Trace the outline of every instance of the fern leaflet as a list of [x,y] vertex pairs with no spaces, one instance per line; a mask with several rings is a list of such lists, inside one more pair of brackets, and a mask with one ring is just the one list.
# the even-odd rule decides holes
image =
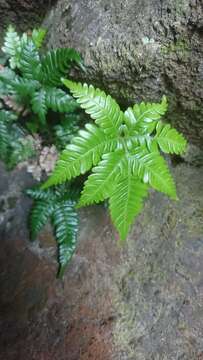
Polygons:
[[186,141],[183,136],[182,134],[178,133],[176,129],[170,128],[172,127],[168,124],[163,124],[160,120],[157,124],[156,129],[156,135],[154,139],[158,144],[161,150],[166,153],[178,154],[182,154],[185,150],[186,146]]
[[72,62],[74,62],[78,65],[81,61],[81,58],[79,54],[74,49],[60,48],[61,49],[53,50],[49,51],[41,60],[42,70],[43,81],[46,85],[55,86],[61,85],[61,77],[65,75],[68,71],[70,68]]
[[68,80],[63,80],[64,85],[68,87],[73,95],[77,100],[80,105],[91,117],[95,122],[97,124],[103,129],[105,133],[111,137],[114,137],[118,135],[118,130],[122,122],[123,118],[123,113],[120,109],[119,105],[116,102],[111,96],[107,96],[104,92],[98,89],[95,90],[91,84],[88,88],[87,84],[82,85],[72,82]]
[[76,247],[76,241],[78,225],[78,219],[76,211],[74,209],[74,203],[69,200],[65,201],[62,201],[55,209],[53,216],[53,225],[54,223],[56,237],[58,244],[59,262],[60,266],[58,274],[59,278],[63,276],[64,270],[67,264],[70,260],[75,251]]
[[45,124],[47,111],[46,100],[46,94],[45,90],[41,89],[41,90],[37,92],[33,95],[31,103],[32,105],[32,109],[34,113],[38,115],[40,120],[42,124]]
[[117,140],[109,138],[103,131],[103,130],[92,124],[86,124],[86,130],[80,131],[79,132],[78,136],[73,139],[72,144],[68,145],[61,155],[54,173],[48,180],[44,185],[44,189],[45,188],[51,185],[58,184],[75,177],[88,171],[93,166],[97,165],[100,160],[103,153],[107,153],[111,151],[116,148],[117,144]]
[[88,205],[94,203],[98,203],[102,201],[110,196],[113,190],[114,185],[116,181],[116,177],[119,176],[124,168],[125,152],[121,150],[117,150],[117,151],[103,155],[101,162],[99,163],[97,167],[93,168],[93,172],[88,178],[86,182],[80,199],[79,206]]
[[65,93],[62,89],[58,89],[54,87],[50,87],[46,89],[46,103],[47,107],[51,109],[56,112],[72,112],[78,108],[78,104],[76,102],[69,94]]
[[49,201],[42,200],[38,200],[38,201],[35,205],[32,210],[30,219],[31,235],[31,239],[34,240],[40,231],[47,222],[49,218],[52,214],[54,210],[54,205]]
[[2,51],[9,56],[9,61],[11,69],[16,69],[14,68],[19,67],[20,54],[21,48],[21,43],[19,35],[18,35],[13,26],[10,25],[7,30],[6,35],[4,40],[4,44],[2,48]]
[[38,28],[40,29],[33,29],[32,34],[32,38],[34,45],[35,43],[36,48],[40,48],[42,45],[47,32],[47,30],[42,28]]
[[20,59],[20,70],[21,70],[24,77],[28,79],[35,80],[40,80],[41,78],[41,66],[40,59],[38,51],[36,47],[31,39],[28,39],[27,41],[22,47]]
[[111,218],[120,235],[121,240],[125,239],[129,231],[130,226],[133,222],[134,219],[139,213],[142,210],[144,198],[147,196],[147,192],[148,186],[141,181],[130,173],[125,176],[120,177],[110,198],[109,202]]

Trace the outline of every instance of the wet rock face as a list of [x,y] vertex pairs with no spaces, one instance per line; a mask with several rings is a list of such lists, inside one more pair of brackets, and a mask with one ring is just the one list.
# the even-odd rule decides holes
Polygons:
[[19,358],[23,360],[30,359],[34,360],[51,359],[88,360],[86,359],[110,360],[112,351],[112,330],[113,312],[110,291],[113,286],[111,275],[115,264],[119,258],[115,240],[108,243],[113,230],[109,227],[109,219],[103,207],[91,208],[81,213],[81,227],[79,239],[80,246],[72,261],[67,269],[68,273],[62,281],[56,279],[57,268],[56,255],[56,244],[51,231],[50,226],[46,226],[35,243],[30,243],[27,223],[31,202],[22,192],[26,188],[31,187],[33,183],[32,177],[23,170],[15,170],[7,173],[1,163],[0,170],[0,238],[1,242],[0,261],[0,330],[1,334],[0,345],[0,359],[13,360]]
[[147,203],[144,211],[135,224],[127,242],[126,253],[119,271],[117,266],[118,278],[117,307],[120,315],[115,324],[114,333],[117,344],[122,344],[123,348],[121,359],[135,360],[152,359],[196,360],[203,358],[203,320],[202,316],[203,306],[202,300],[203,286],[203,223],[202,219],[203,209],[203,168],[199,169],[181,165],[173,169],[178,189],[179,202],[168,201],[162,194],[153,194]]
[[69,46],[74,47],[80,51],[84,57],[87,68],[87,74],[74,74],[82,81],[86,80],[106,90],[125,106],[141,100],[158,101],[164,93],[168,96],[170,104],[168,118],[175,126],[183,131],[192,142],[200,144],[203,138],[202,116],[203,86],[203,41],[202,4],[201,0],[186,0],[182,1],[172,0],[163,1],[159,0],[148,1],[138,0],[115,0],[111,1],[97,0],[59,0],[45,21],[45,25],[49,27],[49,46]]
[[0,325],[1,329],[0,358],[10,360],[19,359],[48,360],[62,359],[75,360],[132,360],[155,359],[194,360],[201,359],[203,355],[203,322],[202,318],[203,306],[202,302],[203,284],[203,225],[202,220],[203,200],[203,190],[202,185],[203,169],[181,164],[173,169],[180,200],[176,202],[170,201],[163,194],[152,193],[146,203],[144,211],[137,219],[126,243],[118,247],[116,234],[112,226],[107,211],[101,206],[89,207],[82,210],[77,251],[68,267],[63,282],[55,278],[57,268],[55,243],[49,225],[44,230],[36,243],[30,243],[28,239],[27,217],[31,203],[20,191],[33,184],[32,178],[21,169],[8,174],[1,165],[0,192],[0,235],[1,241],[0,264]]

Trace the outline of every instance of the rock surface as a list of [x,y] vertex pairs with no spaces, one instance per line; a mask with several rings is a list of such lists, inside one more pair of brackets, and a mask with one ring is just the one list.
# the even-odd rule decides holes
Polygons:
[[86,208],[81,213],[81,226],[77,251],[67,269],[63,282],[56,280],[55,242],[48,226],[42,233],[37,242],[31,244],[28,239],[27,216],[31,201],[21,194],[21,190],[32,185],[33,181],[23,170],[16,170],[8,174],[1,165],[0,189],[1,193],[0,228],[1,245],[0,262],[0,287],[1,297],[0,304],[1,334],[0,359],[5,360],[26,359],[39,360],[150,360],[154,359],[167,360],[199,360],[203,358],[203,302],[203,224],[202,220],[203,202],[203,189],[202,185],[203,169],[181,164],[172,169],[177,183],[180,201],[172,202],[161,194],[152,193],[145,206],[144,212],[137,219],[125,246],[117,246],[117,236],[112,227],[106,210],[101,206]]
[[49,29],[49,46],[71,46],[81,51],[87,66],[87,74],[73,74],[79,79],[97,85],[111,94],[123,105],[131,104],[139,100],[159,101],[162,95],[166,94],[170,103],[168,118],[175,126],[183,131],[191,141],[197,144],[202,144],[203,134],[203,125],[202,121],[203,115],[202,103],[203,99],[203,31],[202,12],[203,6],[201,0],[116,0],[109,1],[103,0],[59,0],[47,18],[45,24]]
[[52,5],[54,4],[55,0],[1,0],[0,3],[0,44],[2,43],[3,37],[3,33],[8,25],[11,24],[16,26],[18,30],[25,31],[29,30],[41,23],[43,18]]

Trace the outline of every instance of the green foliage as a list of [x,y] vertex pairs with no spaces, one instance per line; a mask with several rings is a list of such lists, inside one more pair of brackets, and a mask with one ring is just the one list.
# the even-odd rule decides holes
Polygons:
[[61,77],[65,75],[68,71],[74,62],[80,66],[81,60],[80,56],[77,51],[73,49],[64,48],[60,48],[58,49],[49,51],[44,57],[42,57],[41,63],[41,67],[42,73],[41,71],[42,80],[46,85],[55,86],[61,85]]
[[34,240],[40,231],[49,220],[50,220],[53,226],[58,246],[58,251],[59,267],[58,276],[62,277],[66,266],[70,260],[76,248],[76,241],[78,226],[78,217],[75,208],[76,200],[78,197],[78,191],[70,186],[62,186],[52,189],[44,190],[37,188],[27,190],[27,194],[33,198],[34,202],[30,217],[31,238]]
[[36,120],[43,129],[46,123],[46,117],[49,109],[55,112],[68,113],[73,113],[78,106],[75,100],[63,90],[57,87],[61,87],[61,77],[67,74],[74,64],[82,67],[82,61],[80,55],[74,49],[64,48],[49,51],[43,55],[39,51],[47,31],[43,29],[34,29],[30,35],[25,33],[21,36],[15,31],[14,27],[9,26],[5,36],[5,41],[2,50],[8,56],[11,69],[5,66],[0,72],[0,97],[4,100],[5,96],[11,97],[13,101],[24,106],[36,114],[35,122]]
[[81,121],[81,116],[78,114],[73,114],[75,113],[71,114],[66,114],[61,122],[54,127],[55,137],[55,143],[57,147],[61,150],[65,148],[68,143],[70,143],[70,142],[77,133],[79,130],[79,125]]
[[129,171],[129,175],[125,176],[121,176],[110,198],[109,204],[111,217],[114,224],[120,233],[121,239],[125,239],[128,233],[130,225],[133,221],[136,215],[139,214],[143,206],[143,199],[147,196],[147,192],[148,186],[134,176]]
[[30,157],[34,156],[35,152],[34,145],[34,141],[32,137],[27,135],[24,130],[15,124],[16,117],[13,113],[4,110],[0,110],[0,159],[4,161],[8,169],[12,169],[17,163],[27,160]]
[[[49,51],[41,54],[39,51],[43,43],[46,33],[45,29],[35,29],[31,32],[20,35],[16,32],[13,26],[9,26],[5,36],[4,46],[2,48],[5,55],[5,60],[4,65],[0,69],[0,103],[2,107],[16,113],[15,121],[20,123],[22,126],[11,126],[10,122],[5,121],[1,121],[0,126],[0,149],[1,151],[0,158],[7,162],[7,167],[12,168],[19,161],[24,160],[33,155],[33,145],[26,139],[22,139],[27,135],[27,131],[21,132],[19,137],[19,129],[25,128],[32,133],[38,131],[52,139],[56,139],[55,135],[56,131],[54,122],[49,126],[47,126],[47,115],[53,112],[58,113],[69,114],[69,119],[64,114],[64,119],[65,123],[58,124],[65,137],[65,128],[69,127],[69,138],[70,134],[71,124],[66,124],[75,121],[74,112],[79,106],[73,97],[57,86],[62,86],[60,78],[66,74],[74,64],[81,65],[81,59],[79,54],[73,49],[58,49]],[[57,140],[64,147],[64,141],[60,142],[58,135]],[[3,112],[0,117],[5,118],[5,113]],[[10,67],[5,64],[9,61]],[[7,118],[10,114],[7,112]],[[0,107],[0,113],[2,112]]]
[[69,89],[80,105],[91,118],[95,120],[95,124],[87,124],[84,130],[79,131],[78,136],[74,137],[70,145],[67,145],[60,158],[52,175],[43,186],[44,190],[50,186],[62,183],[88,171],[93,168],[85,183],[78,206],[83,206],[109,199],[110,211],[113,222],[119,232],[121,239],[125,239],[135,216],[141,211],[149,186],[164,193],[173,199],[177,199],[175,185],[165,160],[160,154],[160,150],[163,152],[180,154],[184,152],[186,147],[186,139],[168,124],[163,124],[160,119],[165,113],[167,109],[166,97],[163,97],[161,103],[141,103],[128,108],[125,112],[121,111],[116,101],[102,91],[86,84],[82,85],[68,80],[62,80]]
[[[6,58],[1,60],[0,75],[0,159],[4,161],[9,170],[19,163],[35,155],[34,139],[28,132],[34,133],[41,132],[40,141],[44,141],[46,145],[53,141],[59,149],[63,149],[79,128],[78,125],[81,118],[79,113],[75,113],[79,106],[74,98],[62,89],[61,77],[66,75],[74,65],[82,67],[81,56],[73,49],[62,48],[45,52],[39,52],[46,34],[44,29],[35,29],[31,32],[20,35],[10,25],[5,36],[4,46],[2,48]],[[33,241],[45,224],[50,220],[53,226],[58,245],[59,261],[59,275],[62,276],[66,265],[75,251],[78,219],[75,209],[75,204],[80,194],[71,186],[61,186],[51,190],[32,189],[27,192],[35,201],[30,218],[31,237]],[[46,123],[48,115],[51,123]]]
[[46,106],[46,92],[43,90],[45,89],[40,89],[40,91],[34,93],[31,101],[32,105],[32,109],[35,114],[38,114],[40,122],[43,124],[45,124],[46,120],[47,107]]
[[10,25],[8,28],[5,36],[4,45],[2,48],[2,50],[9,58],[10,67],[13,69],[19,66],[20,53],[21,49],[21,41],[19,36],[15,30],[13,26]]
[[59,89],[54,87],[52,88],[48,88],[46,91],[46,107],[56,112],[57,112],[66,113],[64,112],[70,113],[74,112],[78,107],[78,105],[75,101],[71,96],[61,89]]
[[40,28],[36,29],[33,29],[32,34],[32,39],[36,47],[39,48],[41,47],[45,38],[47,32],[46,29]]
[[[30,132],[40,131],[46,135],[46,145],[51,139],[59,149],[64,149],[52,175],[42,187],[28,190],[27,193],[35,200],[30,218],[31,237],[33,241],[47,222],[51,220],[58,245],[59,271],[59,276],[63,275],[65,267],[75,251],[78,220],[75,205],[78,207],[100,202],[108,199],[111,218],[120,235],[121,239],[125,239],[134,220],[142,209],[150,187],[167,195],[173,199],[177,199],[175,184],[162,153],[182,154],[186,146],[185,138],[168,124],[163,123],[161,119],[167,110],[167,99],[163,96],[161,103],[140,103],[128,108],[123,112],[115,100],[100,89],[96,89],[91,85],[76,83],[62,78],[67,75],[73,65],[83,67],[80,55],[73,49],[62,48],[49,51],[45,53],[40,51],[47,31],[40,28],[20,36],[10,25],[6,34],[3,49],[6,59],[0,69],[0,158],[4,160],[9,168],[33,155],[34,151],[33,139],[24,129],[25,125]],[[85,182],[82,192],[75,190],[71,184],[61,184],[92,170]],[[80,115],[74,111],[80,107],[85,111],[94,122],[86,124],[84,130],[79,130]],[[64,116],[63,120],[56,125],[55,113],[60,113],[57,118]],[[68,88],[71,95],[63,90],[64,85]],[[47,118],[50,114],[51,125],[47,124]],[[53,189],[47,189],[50,185],[54,185]],[[9,109],[13,111],[6,111],[1,108]],[[10,67],[5,65],[9,62]],[[78,134],[74,136],[77,129]]]

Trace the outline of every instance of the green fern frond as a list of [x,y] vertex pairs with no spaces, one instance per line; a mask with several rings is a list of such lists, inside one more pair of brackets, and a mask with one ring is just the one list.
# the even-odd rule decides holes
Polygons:
[[79,122],[81,121],[81,117],[80,115],[75,113],[71,113],[71,114],[66,115],[59,125],[58,123],[54,128],[55,134],[55,143],[57,147],[61,150],[63,150],[73,139],[77,134],[79,130]]
[[60,48],[58,49],[49,51],[42,59],[41,61],[42,67],[42,72],[43,80],[44,84],[52,86],[56,86],[61,85],[61,77],[63,77],[70,70],[70,66],[74,63],[78,64],[81,62],[81,58],[78,52],[73,49],[64,48]]
[[124,240],[127,236],[129,229],[132,224],[135,217],[139,214],[143,207],[143,199],[147,196],[147,192],[148,186],[142,182],[137,178],[130,173],[125,176],[121,176],[118,181],[111,196],[109,201],[110,211],[111,217],[114,224],[120,235],[121,240]]
[[11,69],[16,69],[14,68],[19,67],[19,63],[21,48],[21,41],[19,36],[15,30],[15,28],[14,27],[10,25],[7,30],[5,36],[4,40],[4,44],[2,48],[2,51],[9,56],[9,61]]
[[54,189],[43,190],[38,187],[26,190],[26,193],[35,200],[30,216],[30,222],[31,238],[34,240],[37,236],[39,232],[50,219],[53,226],[58,246],[59,270],[58,275],[62,277],[66,266],[70,260],[76,248],[76,240],[78,229],[78,217],[74,207],[79,195],[78,188],[76,189],[71,183],[52,188]]
[[[32,138],[27,137],[23,136],[23,133],[21,136],[21,129],[17,130],[16,127],[13,126],[10,139],[9,150],[9,156],[6,161],[6,165],[8,169],[10,169],[14,168],[17,164],[22,162],[32,157],[36,154],[34,146],[34,142]],[[19,137],[18,135],[19,132]]]
[[40,231],[48,221],[50,217],[53,213],[55,209],[55,205],[53,202],[45,200],[38,200],[33,206],[30,216],[30,220],[31,238],[33,240],[35,240]]
[[0,110],[0,156],[1,160],[5,160],[5,159],[7,155],[11,139],[10,140],[10,135],[8,129],[8,122],[7,115],[9,113],[3,110]]
[[76,248],[76,240],[78,228],[78,217],[76,212],[74,208],[75,203],[71,201],[63,201],[58,203],[53,214],[53,224],[55,228],[56,239],[58,243],[59,261],[59,266],[60,264],[58,275],[60,277],[62,277],[67,264],[70,260]]
[[47,109],[46,102],[46,93],[44,89],[40,89],[39,91],[34,94],[31,101],[32,107],[33,112],[39,116],[39,119],[42,124],[45,124],[46,120]]
[[116,148],[117,144],[117,140],[109,138],[103,131],[103,130],[92,124],[86,124],[86,130],[80,131],[79,132],[78,136],[73,139],[72,144],[68,145],[61,155],[53,174],[47,181],[43,186],[43,188],[58,184],[75,177],[88,171],[93,166],[97,165],[100,160],[103,153],[107,153],[112,151]]
[[50,87],[46,89],[46,103],[47,107],[51,109],[56,112],[72,112],[78,108],[78,105],[76,101],[68,94],[63,91],[63,90],[55,88],[56,87]]
[[146,148],[142,147],[138,148],[134,150],[131,154],[130,159],[129,158],[131,168],[133,173],[146,183],[152,186],[154,189],[164,193],[174,199],[177,199],[175,184],[167,165],[163,157],[161,157],[159,153],[155,152],[149,152]]
[[122,123],[123,119],[123,112],[121,111],[119,106],[116,102],[111,96],[107,96],[104,92],[99,89],[95,89],[92,85],[89,86],[86,84],[75,83],[71,81],[63,79],[63,83],[68,87],[73,95],[77,100],[80,105],[91,118],[103,129],[105,133],[111,137],[118,136],[118,132],[119,128]]
[[12,143],[16,141],[15,137],[13,135],[12,130],[11,132],[13,122],[16,120],[16,116],[11,112],[3,110],[0,110],[0,159],[7,163],[9,162],[11,147]]
[[166,153],[178,154],[182,154],[185,151],[187,142],[186,141],[182,134],[178,133],[178,131],[170,126],[169,124],[163,124],[160,120],[157,124],[156,129],[156,135],[154,139],[158,144],[162,151]]
[[53,201],[57,198],[56,197],[53,191],[53,189],[47,189],[46,191],[39,188],[40,187],[36,187],[34,188],[28,189],[26,190],[26,194],[31,197],[35,200],[42,200],[47,201],[49,202],[50,200]]
[[9,94],[14,96],[16,101],[20,105],[29,105],[32,98],[36,90],[40,89],[40,85],[37,81],[25,79],[21,77],[16,76],[16,78],[12,80],[7,80],[8,86],[7,84],[7,89]]
[[15,79],[16,78],[16,74],[15,71],[14,71],[8,67],[2,67],[4,68],[0,69],[0,80],[3,82],[7,82],[8,80],[8,82]]
[[155,128],[158,120],[164,115],[167,110],[168,104],[167,105],[167,100],[165,96],[163,96],[162,101],[161,103],[146,103],[142,102],[139,104],[135,104],[132,108],[128,108],[125,113],[125,121],[132,133],[147,134],[151,134]]
[[37,49],[35,45],[32,40],[28,38],[27,42],[23,44],[20,55],[20,69],[23,75],[26,79],[37,80],[41,80],[41,66],[39,54]]
[[33,29],[32,34],[32,39],[36,47],[39,48],[42,46],[43,42],[47,32],[47,30],[43,28],[39,28],[37,29]]
[[78,207],[94,203],[98,203],[104,200],[110,196],[112,192],[116,182],[117,177],[122,174],[124,168],[124,164],[126,153],[122,150],[117,150],[117,151],[103,155],[102,159],[98,166],[94,167],[92,171],[93,173],[90,175],[85,183],[83,191],[79,202]]

